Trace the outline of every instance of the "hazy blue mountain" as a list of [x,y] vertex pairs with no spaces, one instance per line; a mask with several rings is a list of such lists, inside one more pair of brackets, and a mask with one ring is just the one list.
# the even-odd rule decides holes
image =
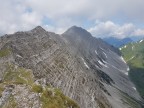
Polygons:
[[126,38],[120,39],[113,37],[106,37],[108,38],[103,38],[104,41],[114,46],[119,48],[120,47],[131,42],[132,42],[134,41],[130,38]]
[[132,36],[131,39],[135,42],[136,42],[144,38],[144,36]]

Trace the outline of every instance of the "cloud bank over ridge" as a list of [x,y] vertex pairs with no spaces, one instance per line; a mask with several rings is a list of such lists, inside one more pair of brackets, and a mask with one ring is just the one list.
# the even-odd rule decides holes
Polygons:
[[144,15],[142,14],[144,11],[144,1],[142,0],[87,0],[58,0],[60,1],[54,0],[4,0],[0,0],[1,1],[0,8],[1,6],[0,13],[0,34],[11,33],[12,33],[19,30],[28,30],[38,25],[40,25],[50,31],[54,31],[58,33],[62,33],[63,32],[68,28],[73,25],[76,25],[84,27],[86,29],[91,32],[94,36],[99,37],[110,36],[121,37],[121,38],[129,36],[139,36],[144,35],[144,26],[141,26],[144,21]]

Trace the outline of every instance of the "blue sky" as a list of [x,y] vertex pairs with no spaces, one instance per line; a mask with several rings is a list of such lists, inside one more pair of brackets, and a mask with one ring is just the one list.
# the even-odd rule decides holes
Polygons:
[[0,33],[1,35],[6,34],[13,33],[17,31],[22,31],[29,30],[39,25],[40,25],[47,30],[50,31],[58,33],[62,33],[70,27],[74,25],[80,26],[86,29],[90,32],[91,32],[93,36],[98,37],[106,37],[111,36],[121,38],[135,36],[144,36],[144,0],[0,0]]

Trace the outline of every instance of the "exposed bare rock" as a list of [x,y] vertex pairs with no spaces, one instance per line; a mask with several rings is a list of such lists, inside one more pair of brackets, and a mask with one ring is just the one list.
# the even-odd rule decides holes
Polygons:
[[[127,66],[125,62],[120,58],[120,54],[118,50],[107,44],[101,40],[96,38],[92,37],[90,33],[83,29],[75,26],[71,28],[63,34],[61,35],[45,31],[44,29],[39,26],[34,29],[30,31],[24,32],[18,32],[14,34],[2,36],[0,39],[0,53],[4,53],[0,58],[0,75],[4,77],[6,73],[6,69],[3,65],[7,63],[11,63],[18,67],[21,67],[25,69],[29,69],[33,72],[35,83],[40,85],[44,88],[47,86],[51,86],[59,89],[67,96],[71,98],[82,108],[120,108],[121,104],[125,108],[133,107],[127,100],[120,96],[122,92],[125,97],[132,97],[134,102],[136,102],[140,108],[138,101],[142,101],[137,91],[133,90],[133,85],[125,73],[127,72]],[[31,92],[26,85],[16,85],[13,90],[13,94],[15,101],[19,103],[18,106],[20,108],[27,106],[28,108],[32,104],[34,108],[41,108],[41,102],[39,99],[40,95],[36,93]],[[121,100],[128,103],[127,105]],[[71,107],[77,105],[70,105]],[[19,104],[22,102],[23,100],[23,104]]]
[[5,87],[5,89],[2,93],[2,95],[0,99],[0,107],[2,107],[8,100],[12,92],[13,87],[9,86],[7,87]]
[[31,92],[27,86],[19,85],[17,85],[13,91],[12,95],[14,96],[15,100],[17,103],[17,107],[20,108],[41,108],[40,97],[39,99],[39,94],[32,92]]

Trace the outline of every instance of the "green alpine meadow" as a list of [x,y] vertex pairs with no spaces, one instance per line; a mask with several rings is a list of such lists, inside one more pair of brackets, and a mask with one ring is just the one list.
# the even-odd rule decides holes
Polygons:
[[142,97],[144,98],[144,40],[140,40],[140,41],[130,43],[120,48],[122,55],[128,64],[130,68],[129,75],[130,79],[133,81],[136,86],[137,89]]

